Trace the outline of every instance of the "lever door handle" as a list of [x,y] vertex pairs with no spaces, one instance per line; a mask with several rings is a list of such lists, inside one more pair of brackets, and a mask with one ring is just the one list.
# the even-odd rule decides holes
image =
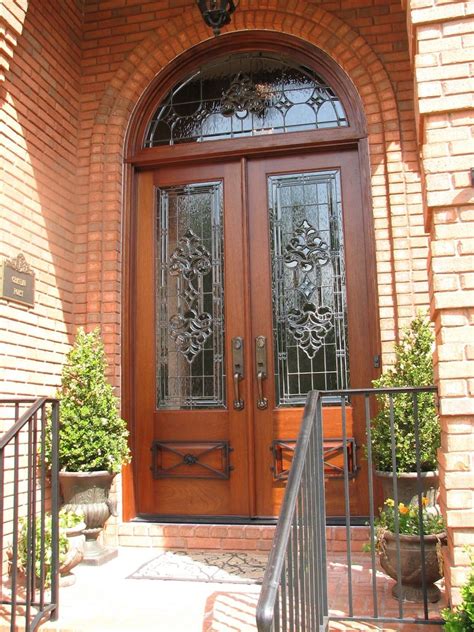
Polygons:
[[238,372],[234,372],[233,376],[234,394],[233,406],[235,410],[242,410],[244,407],[244,400],[240,398],[239,389],[239,383],[242,377]]
[[257,407],[261,410],[265,410],[268,406],[268,398],[264,397],[263,390],[263,380],[267,377],[261,370],[257,374],[258,396],[257,403]]
[[255,340],[255,357],[256,363],[257,385],[258,391],[257,408],[262,411],[268,407],[268,399],[264,396],[263,387],[263,380],[267,378],[267,369],[266,346],[266,336],[257,336]]

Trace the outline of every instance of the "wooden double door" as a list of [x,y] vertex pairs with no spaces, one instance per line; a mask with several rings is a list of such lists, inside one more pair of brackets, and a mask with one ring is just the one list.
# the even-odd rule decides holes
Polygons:
[[[135,492],[138,514],[145,517],[271,517],[277,515],[285,487],[285,479],[301,420],[306,393],[312,389],[329,390],[370,385],[373,361],[368,312],[372,305],[369,289],[366,240],[370,239],[364,221],[357,151],[347,150],[261,158],[239,158],[176,166],[162,166],[139,173],[135,224],[134,327],[133,331]],[[329,400],[325,410],[325,437],[336,442],[341,433],[340,412]],[[332,481],[329,491],[329,513],[341,514],[342,481]],[[348,433],[361,444],[364,430],[348,405]],[[351,494],[357,507],[363,494],[358,473]]]

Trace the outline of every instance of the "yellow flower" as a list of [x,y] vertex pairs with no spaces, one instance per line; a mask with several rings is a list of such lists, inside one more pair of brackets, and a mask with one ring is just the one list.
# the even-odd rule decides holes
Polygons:
[[399,507],[398,508],[400,513],[403,514],[407,514],[409,511],[409,507],[407,507],[403,502],[399,503]]
[[423,497],[422,499],[422,503],[425,508],[429,503],[429,499],[427,497]]
[[388,506],[389,507],[394,507],[394,500],[390,498],[389,498],[385,500],[384,504]]

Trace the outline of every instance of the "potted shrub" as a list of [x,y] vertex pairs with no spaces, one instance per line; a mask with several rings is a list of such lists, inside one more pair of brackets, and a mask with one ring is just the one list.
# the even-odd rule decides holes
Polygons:
[[[434,338],[429,322],[423,315],[419,314],[404,332],[400,344],[395,346],[395,364],[372,383],[376,388],[386,387],[429,386],[433,384],[434,378],[432,357],[434,342]],[[394,394],[393,399],[394,434],[395,434],[398,493],[398,499],[407,504],[418,491],[417,486],[415,436],[415,430],[412,394]],[[437,450],[440,445],[440,430],[433,393],[418,393],[418,419],[421,479],[423,493],[438,487],[437,462]],[[388,396],[382,395],[377,398],[380,408],[378,414],[373,418],[371,428],[372,452],[377,475],[381,478],[385,498],[393,495],[392,453],[390,423],[390,408]]]
[[[425,558],[425,577],[428,602],[437,602],[440,598],[440,590],[434,583],[443,576],[441,546],[446,543],[446,536],[444,522],[437,507],[430,504],[427,497],[422,497],[422,532],[420,528],[418,501],[407,505],[402,502],[396,507],[393,499],[387,498],[376,522],[376,546],[382,568],[393,579],[398,580],[398,551],[400,555],[400,565],[401,575],[398,582],[392,587],[392,595],[399,600],[410,601],[423,601],[423,590],[421,540],[421,533],[423,533]],[[398,539],[396,533],[395,520],[398,515]]]
[[84,559],[85,563],[100,564],[114,556],[116,551],[108,550],[98,543],[97,539],[107,519],[115,513],[109,498],[110,488],[114,477],[121,469],[122,465],[130,461],[130,453],[127,441],[128,433],[124,420],[120,418],[116,399],[112,387],[105,377],[107,366],[104,347],[98,329],[88,333],[79,328],[74,345],[68,355],[63,371],[58,397],[60,401],[59,450],[60,486],[65,509],[83,512],[86,521]]

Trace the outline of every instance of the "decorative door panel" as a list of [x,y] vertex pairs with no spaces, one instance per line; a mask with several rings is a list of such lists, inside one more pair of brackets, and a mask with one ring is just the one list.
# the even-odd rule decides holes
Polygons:
[[[243,228],[241,194],[241,172],[239,163],[222,163],[216,165],[161,169],[140,175],[137,225],[136,342],[137,356],[135,383],[136,401],[135,441],[137,457],[139,515],[149,516],[221,515],[246,516],[250,514],[248,487],[248,431],[246,414],[233,406],[234,388],[231,346],[234,337],[245,339],[244,285],[240,276],[243,257]],[[246,382],[238,383],[239,394],[245,402]]]
[[156,309],[158,329],[156,341],[157,349],[157,397],[156,404],[158,409],[179,410],[225,408],[226,399],[224,355],[224,280],[223,239],[223,182],[212,182],[157,188],[156,239],[157,248],[156,269]]
[[[286,477],[281,475],[291,460],[291,450],[284,449],[284,466],[282,446],[292,446],[298,434],[307,392],[313,389],[329,391],[370,384],[372,377],[371,347],[367,325],[370,319],[362,315],[369,304],[364,224],[357,153],[350,151],[254,160],[248,163],[252,310],[252,338],[264,337],[268,342],[267,349],[268,377],[261,388],[268,403],[266,409],[255,409],[257,515],[270,516],[279,513]],[[324,431],[328,454],[338,455],[337,438],[342,435],[340,410],[331,406],[331,397],[326,398]],[[360,461],[356,446],[361,445],[365,429],[358,420],[360,414],[347,403],[347,432],[351,438],[352,462]],[[328,481],[328,515],[341,514],[342,482],[332,475]],[[366,473],[354,471],[351,483],[354,487],[354,513],[364,512],[364,500],[358,493],[359,481]],[[258,388],[253,397],[260,397]]]

